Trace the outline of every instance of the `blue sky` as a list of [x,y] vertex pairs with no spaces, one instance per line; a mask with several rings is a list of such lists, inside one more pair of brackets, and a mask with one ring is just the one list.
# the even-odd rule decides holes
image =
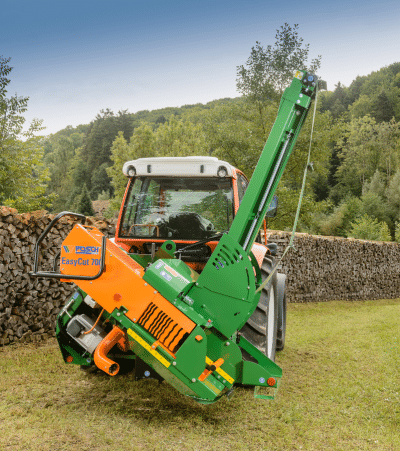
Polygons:
[[328,89],[332,90],[339,81],[347,87],[357,75],[365,75],[384,66],[400,60],[400,2],[396,0],[383,0],[379,2],[352,0],[331,2],[282,0],[278,2],[251,0],[244,1],[174,0],[167,1],[145,0],[69,0],[5,1],[1,3],[0,55],[11,58],[12,72],[8,95],[30,96],[26,118],[28,122],[35,117],[44,120],[45,134],[53,133],[67,126],[89,123],[101,109],[109,108],[115,112],[125,109],[133,113],[140,110],[207,102],[219,98],[236,96],[236,66],[245,63],[255,42],[260,41],[263,45],[274,44],[276,30],[287,21],[290,25],[299,24],[299,34],[310,47],[310,58],[322,55],[321,77],[328,81]]

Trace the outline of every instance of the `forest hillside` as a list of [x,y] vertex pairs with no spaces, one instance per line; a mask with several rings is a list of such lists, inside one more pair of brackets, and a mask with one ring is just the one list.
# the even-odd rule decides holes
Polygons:
[[[141,157],[166,156],[211,155],[229,162],[251,176],[275,119],[281,94],[293,77],[294,70],[301,67],[318,74],[321,63],[321,56],[308,62],[308,48],[298,36],[297,28],[285,24],[277,33],[275,46],[264,47],[257,41],[244,65],[237,66],[237,83],[238,97],[220,99],[207,103],[131,113],[126,110],[114,112],[107,108],[100,111],[90,123],[66,128],[48,136],[35,136],[41,129],[41,121],[32,122],[28,132],[22,133],[23,113],[27,106],[27,98],[15,97],[7,98],[5,94],[11,69],[6,58],[0,57],[0,144],[3,150],[0,156],[0,204],[16,208],[21,212],[41,208],[54,212],[70,210],[92,215],[92,200],[110,200],[109,218],[116,214],[127,182],[121,171],[124,161]],[[313,171],[308,176],[298,231],[315,234],[387,241],[400,239],[400,61],[364,76],[357,76],[348,87],[339,84],[319,93],[312,142]],[[291,230],[306,164],[311,132],[312,114],[309,114],[278,188],[279,210],[277,217],[269,220],[268,227],[277,230]]]
[[[299,231],[325,235],[346,236],[382,240],[395,239],[400,219],[400,63],[395,63],[367,76],[357,77],[347,88],[339,83],[332,91],[320,92],[313,141],[312,157],[314,170],[309,176]],[[92,200],[114,199],[113,206],[117,210],[126,182],[120,168],[125,160],[149,156],[212,155],[231,162],[250,177],[276,115],[278,102],[272,101],[259,106],[244,95],[233,99],[221,99],[208,103],[133,113],[121,110],[116,114],[109,110],[102,110],[90,124],[67,128],[44,139],[45,162],[50,171],[49,192],[58,194],[50,207],[52,211],[79,210],[79,200],[86,188]],[[297,200],[292,194],[299,191],[310,134],[310,116],[300,136],[279,189],[280,213],[268,226],[275,229],[290,229]]]

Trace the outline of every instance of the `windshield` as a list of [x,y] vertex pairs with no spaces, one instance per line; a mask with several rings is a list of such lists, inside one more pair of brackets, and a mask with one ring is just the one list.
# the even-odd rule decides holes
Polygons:
[[182,178],[142,177],[136,178],[130,189],[124,209],[125,209],[121,224],[120,237],[139,238],[182,239],[191,239],[198,240],[210,237],[220,232],[228,230],[233,219],[233,205],[232,182],[229,178]]

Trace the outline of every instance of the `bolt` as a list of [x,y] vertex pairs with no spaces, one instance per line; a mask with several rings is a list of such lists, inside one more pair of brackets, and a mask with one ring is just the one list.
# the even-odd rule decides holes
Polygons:
[[229,346],[230,344],[229,340],[228,342],[225,343],[226,346]]
[[149,284],[145,283],[144,286],[147,286]]
[[303,95],[301,92],[299,95],[300,98],[304,96]]
[[177,364],[175,360],[172,364],[174,366],[178,365]]
[[150,371],[145,371],[144,373],[145,377],[149,377],[150,375]]
[[121,313],[119,312],[118,311],[117,316],[121,316]]
[[223,383],[226,383],[226,380],[224,378]]
[[133,318],[133,322],[136,322],[136,318]]
[[259,380],[259,383],[264,384],[265,382],[265,378],[261,377]]
[[154,294],[158,293],[156,292],[158,291],[154,290]]
[[192,381],[193,383],[196,382],[196,378],[193,378]]
[[300,100],[297,100],[297,104],[300,104]]

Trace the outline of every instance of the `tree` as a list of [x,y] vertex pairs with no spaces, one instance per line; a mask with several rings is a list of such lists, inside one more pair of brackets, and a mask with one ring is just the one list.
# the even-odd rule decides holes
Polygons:
[[372,218],[366,214],[361,217],[357,219],[351,224],[351,228],[349,232],[349,236],[358,239],[368,240],[387,241],[391,241],[391,237],[390,232],[388,226],[385,222],[380,222],[376,219]]
[[102,192],[108,192],[110,196],[111,192],[112,194],[112,189],[110,189],[110,182],[111,180],[107,173],[107,169],[109,165],[107,163],[103,163],[101,166],[94,171],[91,180],[91,185],[92,187],[90,193],[92,199],[96,199]]
[[127,181],[125,176],[123,175],[122,170],[123,164],[127,161],[131,160],[132,155],[130,147],[123,135],[123,133],[119,132],[112,145],[111,150],[111,155],[112,165],[106,169],[108,175],[111,179],[111,184],[113,188],[115,197],[110,204],[116,210],[119,208],[126,186]]
[[387,190],[386,194],[389,213],[393,223],[397,222],[400,218],[400,171],[398,170],[394,175],[390,181]]
[[6,88],[10,81],[8,77],[12,70],[8,64],[11,59],[0,56],[0,204],[11,206],[16,208],[22,212],[47,207],[54,200],[54,196],[45,196],[46,185],[49,179],[49,172],[45,167],[43,163],[44,152],[42,139],[33,135],[43,129],[42,122],[36,119],[32,121],[27,131],[23,133],[23,128],[25,121],[23,114],[27,109],[28,97],[20,97],[16,95],[9,98],[6,97],[7,92]]
[[246,63],[247,68],[243,64],[237,67],[237,90],[244,95],[249,96],[255,101],[265,102],[271,99],[277,99],[292,79],[296,70],[306,69],[314,74],[320,68],[321,55],[314,59],[307,68],[307,63],[309,51],[309,43],[303,47],[303,38],[299,37],[297,24],[292,28],[287,22],[278,30],[276,30],[275,43],[273,48],[270,44],[265,48],[257,40],[255,46],[251,48],[251,53]]
[[339,184],[348,188],[347,193],[354,195],[361,195],[365,183],[374,173],[378,167],[379,163],[379,148],[377,147],[375,138],[376,132],[376,121],[368,115],[354,119],[345,126],[341,135],[337,140],[337,146],[342,150],[339,154],[342,160],[342,164],[338,169],[336,175]]
[[95,212],[94,212],[88,189],[85,182],[84,186],[83,184],[83,189],[80,198],[78,208],[78,213],[80,213],[86,216],[94,216]]
[[121,132],[116,137],[111,148],[111,159],[113,163],[112,167],[107,168],[107,172],[111,179],[111,183],[114,189],[115,196],[112,202],[112,207],[118,209],[124,193],[127,178],[123,176],[122,171],[123,164],[127,161],[139,158],[158,156],[176,156],[203,155],[206,151],[206,144],[203,130],[200,124],[194,124],[171,116],[169,121],[162,124],[155,130],[147,123],[143,123],[135,129],[129,143],[126,140]]
[[394,108],[392,103],[384,89],[383,88],[378,95],[374,104],[372,113],[374,116],[377,122],[387,122],[394,118],[395,114]]
[[203,155],[208,151],[205,140],[203,128],[200,124],[195,125],[190,122],[171,116],[169,121],[159,126],[154,134],[154,153],[164,156],[180,156]]

